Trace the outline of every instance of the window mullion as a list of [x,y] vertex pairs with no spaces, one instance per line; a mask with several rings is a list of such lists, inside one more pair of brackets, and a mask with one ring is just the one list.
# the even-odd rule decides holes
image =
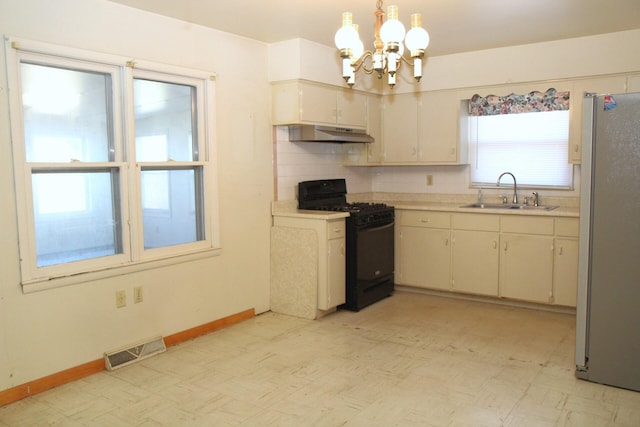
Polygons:
[[128,203],[127,215],[128,213],[127,232],[130,252],[132,261],[139,261],[143,252],[142,227],[141,191],[140,184],[141,170],[139,166],[136,162],[136,146],[135,141],[136,137],[134,103],[133,80],[133,68],[130,66],[125,66],[122,72],[124,81],[122,92],[124,106],[123,111],[123,134],[125,137],[123,143],[123,155],[128,166],[127,177],[128,181],[126,199]]

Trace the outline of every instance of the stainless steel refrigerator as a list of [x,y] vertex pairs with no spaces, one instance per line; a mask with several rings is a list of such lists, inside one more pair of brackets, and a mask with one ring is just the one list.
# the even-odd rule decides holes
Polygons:
[[583,156],[581,170],[579,277],[576,333],[576,377],[590,381],[640,391],[640,93],[605,95],[587,95],[584,100]]

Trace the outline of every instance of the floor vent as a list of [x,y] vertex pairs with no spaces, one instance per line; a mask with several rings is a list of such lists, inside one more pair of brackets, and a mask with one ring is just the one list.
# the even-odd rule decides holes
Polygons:
[[128,348],[115,351],[109,353],[105,353],[105,360],[106,368],[110,371],[122,367],[149,357],[166,351],[166,346],[162,337],[158,337],[142,343]]

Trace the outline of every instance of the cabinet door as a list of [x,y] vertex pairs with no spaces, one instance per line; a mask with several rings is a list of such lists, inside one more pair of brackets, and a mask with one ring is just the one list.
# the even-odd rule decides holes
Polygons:
[[366,110],[366,105],[367,99],[366,95],[350,90],[337,90],[337,124],[341,125],[350,126],[361,128],[365,128],[367,123]]
[[285,82],[283,83],[276,83],[272,85],[272,124],[277,125],[283,125],[300,123],[300,88],[298,82]]
[[576,303],[578,276],[578,258],[579,244],[577,239],[556,239],[555,243],[555,247],[553,283],[553,303],[559,305],[575,307]]
[[450,290],[450,267],[451,263],[450,252],[450,230],[410,227],[401,227],[400,238],[400,254],[398,278],[399,283],[421,287],[446,290]]
[[382,160],[382,101],[380,96],[367,95],[366,106],[367,116],[366,125],[367,133],[374,138],[374,142],[370,143],[364,143],[342,144],[343,148],[343,165],[351,166],[352,165],[360,165],[379,164]]
[[397,163],[416,162],[418,151],[418,94],[401,94],[394,95],[386,96],[384,101],[383,124],[383,141],[384,163]]
[[495,232],[471,231],[463,231],[457,230],[452,233],[452,279],[451,286],[453,291],[465,292],[493,296],[498,296],[499,258],[499,233]]
[[532,235],[504,234],[501,237],[500,271],[500,297],[543,303],[549,303],[552,296],[553,250],[553,237]]
[[456,92],[450,91],[423,92],[419,111],[418,130],[418,147],[419,151],[418,160],[421,163],[446,164],[458,164],[459,129],[460,115],[459,109],[460,103]]
[[[346,270],[345,247],[345,239],[342,238],[328,240],[327,265],[328,272],[327,273],[326,293],[319,292],[318,308],[322,310],[326,310],[345,303],[346,301]],[[326,299],[322,298],[319,297],[326,295]]]
[[632,75],[628,77],[627,86],[627,92],[630,93],[640,92],[640,75]]
[[367,103],[367,132],[376,140],[372,143],[367,143],[367,162],[376,164],[382,161],[383,146],[382,123],[382,98],[377,96],[369,96]]
[[302,122],[322,123],[331,125],[336,123],[337,108],[336,103],[336,90],[320,86],[300,83],[300,87],[301,109],[300,114]]
[[570,126],[569,141],[569,162],[578,164],[581,163],[582,149],[582,124],[583,100],[585,92],[601,94],[613,93],[624,93],[626,89],[627,78],[624,76],[614,76],[610,77],[593,78],[578,80],[574,81],[574,87],[571,96]]

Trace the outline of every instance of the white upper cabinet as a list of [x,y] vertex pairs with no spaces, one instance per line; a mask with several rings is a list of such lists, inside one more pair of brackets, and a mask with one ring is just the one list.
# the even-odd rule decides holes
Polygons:
[[462,120],[460,108],[462,102],[459,91],[432,91],[422,93],[419,112],[418,135],[418,161],[422,164],[462,164],[467,163],[467,144],[461,144],[460,133],[461,129],[466,129],[466,121]]
[[382,118],[382,96],[369,96],[367,102],[367,133],[374,138],[374,143],[366,143],[367,152],[367,156],[366,160],[368,164],[377,164],[381,163],[383,154]]
[[632,75],[628,77],[627,86],[627,92],[630,93],[640,92],[640,74],[636,74],[638,75]]
[[383,163],[415,163],[418,159],[418,112],[419,108],[420,94],[405,94],[389,95],[384,97],[382,129],[383,141]]
[[603,77],[575,80],[571,100],[570,126],[569,145],[569,162],[577,164],[581,163],[582,153],[582,129],[583,99],[585,93],[607,94],[624,93],[626,90],[627,76],[610,76],[608,77]]
[[462,100],[460,91],[432,91],[428,92],[392,95],[384,97],[383,122],[383,164],[455,165],[467,163],[467,143],[461,144],[460,131],[466,129],[466,121],[461,120],[460,109]]
[[360,128],[365,128],[367,124],[367,112],[366,108],[367,98],[365,94],[349,89],[337,89],[336,94],[337,98],[336,105],[336,124],[347,126],[352,126]]
[[272,120],[274,125],[316,124],[329,125],[336,125],[362,128],[366,128],[366,109],[367,95],[353,90],[340,88],[314,83],[299,81],[276,82],[272,86]]
[[383,148],[382,137],[382,97],[378,95],[369,94],[366,101],[367,109],[367,122],[366,129],[368,134],[374,138],[374,142],[368,143],[349,143],[343,144],[343,164],[349,166],[356,166],[379,165],[382,161],[382,152]]

